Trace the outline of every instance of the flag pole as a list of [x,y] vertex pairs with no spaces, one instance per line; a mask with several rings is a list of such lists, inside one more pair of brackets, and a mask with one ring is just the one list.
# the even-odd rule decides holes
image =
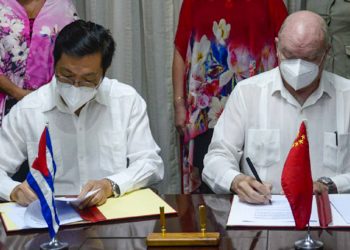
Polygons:
[[40,245],[40,249],[45,250],[64,250],[69,249],[68,246],[69,246],[68,243],[64,242],[62,242],[58,241],[56,236],[52,238],[50,242],[47,242]]
[[296,247],[294,248],[300,250],[309,249],[323,249],[323,243],[320,241],[311,239],[310,226],[308,222],[307,229],[307,234],[305,238],[301,240],[296,241],[294,245]]

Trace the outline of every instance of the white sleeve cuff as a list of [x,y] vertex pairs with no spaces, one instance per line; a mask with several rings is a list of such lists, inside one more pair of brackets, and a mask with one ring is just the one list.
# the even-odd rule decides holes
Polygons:
[[10,197],[11,193],[15,187],[21,184],[20,182],[14,181],[10,179],[5,179],[7,180],[2,180],[0,193],[0,197],[5,200],[7,201],[11,201]]

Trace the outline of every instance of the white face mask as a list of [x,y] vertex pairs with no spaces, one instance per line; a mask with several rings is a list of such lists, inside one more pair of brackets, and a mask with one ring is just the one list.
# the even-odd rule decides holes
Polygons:
[[319,66],[313,63],[300,59],[286,59],[281,61],[280,66],[280,71],[284,79],[294,90],[298,90],[306,87],[314,81],[318,75],[319,71]]
[[97,92],[97,88],[85,87],[76,87],[73,85],[65,83],[63,83],[57,80],[57,90],[60,95],[63,99],[70,111],[73,113],[96,96]]

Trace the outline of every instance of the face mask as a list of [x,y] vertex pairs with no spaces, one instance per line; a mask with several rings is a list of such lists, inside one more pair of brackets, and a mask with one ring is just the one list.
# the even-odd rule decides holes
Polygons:
[[318,75],[319,71],[319,66],[313,63],[300,59],[286,59],[281,61],[280,66],[280,71],[284,79],[293,89],[297,91],[298,90],[306,87],[314,81]]
[[83,87],[76,87],[70,84],[63,83],[57,80],[57,90],[60,95],[63,99],[70,111],[73,113],[96,96],[97,92],[97,88]]

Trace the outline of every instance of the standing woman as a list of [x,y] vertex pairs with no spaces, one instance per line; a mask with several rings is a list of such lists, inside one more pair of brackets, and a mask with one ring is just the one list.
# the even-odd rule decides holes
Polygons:
[[70,0],[0,0],[0,127],[2,122],[3,117],[15,103],[29,93],[50,81],[54,73],[52,53],[56,36],[59,31],[66,25],[77,19],[76,9]]
[[232,90],[239,81],[268,70],[277,66],[276,51],[274,39],[277,35],[281,25],[287,15],[287,10],[282,0],[184,0],[181,9],[175,41],[173,68],[173,79],[175,118],[175,125],[181,136],[181,157],[182,193],[201,192],[210,192],[207,186],[201,182],[201,177],[204,156],[207,152],[212,135],[214,127],[225,105],[227,99]]

